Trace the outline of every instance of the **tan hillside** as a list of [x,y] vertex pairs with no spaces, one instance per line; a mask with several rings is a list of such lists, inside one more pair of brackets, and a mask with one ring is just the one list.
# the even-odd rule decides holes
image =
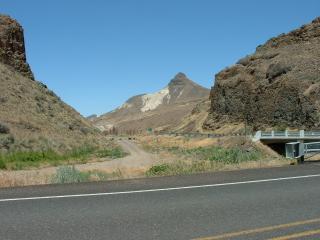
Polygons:
[[111,112],[105,114],[97,118],[92,119],[93,123],[100,129],[103,131],[109,131],[113,128],[120,132],[137,132],[144,131],[149,128],[159,131],[168,131],[173,129],[178,126],[185,117],[190,114],[193,108],[199,103],[209,97],[209,90],[199,85],[188,79],[186,75],[182,73],[178,73],[169,83],[166,87],[157,92],[135,96],[126,101],[123,105]]
[[98,144],[102,143],[100,133],[91,124],[72,108],[66,104],[42,83],[33,80],[33,75],[27,63],[24,49],[23,30],[21,26],[14,20],[7,16],[0,16],[0,151],[17,150],[36,150],[51,149],[62,151],[81,146],[86,143],[94,144]]
[[210,103],[209,99],[206,99],[196,104],[194,108],[183,118],[179,124],[172,129],[175,132],[185,133],[196,132],[204,133],[205,132],[202,127],[202,126],[208,115],[209,107],[210,107]]

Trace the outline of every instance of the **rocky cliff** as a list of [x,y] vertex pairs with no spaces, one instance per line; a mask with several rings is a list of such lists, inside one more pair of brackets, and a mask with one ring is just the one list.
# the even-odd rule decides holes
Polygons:
[[296,128],[316,128],[320,126],[320,104],[320,17],[298,29],[271,39],[263,45],[258,46],[255,53],[239,60],[236,64],[221,71],[215,77],[215,82],[210,94],[211,105],[208,118],[203,125],[204,128],[213,130],[231,123],[245,123],[253,127],[254,129],[278,126]]
[[20,73],[24,76],[29,78],[34,79],[33,74],[26,60],[24,37],[23,29],[19,23],[8,16],[0,15],[0,62],[10,66]]

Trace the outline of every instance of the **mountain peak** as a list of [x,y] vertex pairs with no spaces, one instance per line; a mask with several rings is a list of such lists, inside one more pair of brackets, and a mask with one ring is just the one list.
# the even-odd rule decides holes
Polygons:
[[207,99],[209,95],[209,90],[197,84],[191,80],[183,73],[178,72],[166,87],[156,92],[135,96],[126,101],[122,106],[113,111],[94,119],[94,122],[97,127],[103,130],[107,130],[114,126],[122,132],[136,130],[142,131],[148,128],[169,129],[181,121],[184,117],[188,115],[191,111],[199,102]]
[[175,76],[174,78],[181,79],[183,79],[187,78],[186,74],[182,73],[183,72],[178,72]]
[[190,82],[190,81],[184,73],[180,72],[176,74],[173,79],[172,78],[169,84],[169,86],[174,85],[180,85],[184,84],[183,85],[188,82]]

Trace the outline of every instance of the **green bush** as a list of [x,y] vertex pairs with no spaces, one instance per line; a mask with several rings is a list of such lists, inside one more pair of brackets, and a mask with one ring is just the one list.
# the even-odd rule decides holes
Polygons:
[[153,176],[162,175],[166,173],[170,169],[170,165],[168,164],[160,164],[162,165],[157,165],[153,166],[147,171],[146,175],[149,176]]
[[52,176],[51,181],[51,183],[59,184],[68,183],[77,183],[81,182],[98,181],[105,181],[109,179],[110,178],[114,179],[115,178],[117,179],[122,178],[122,174],[119,170],[111,173],[107,173],[102,171],[96,170],[82,172],[78,170],[73,166],[62,166],[58,168],[57,167],[56,173]]
[[89,181],[90,177],[90,173],[85,173],[81,172],[78,170],[73,166],[63,166],[58,168],[56,173],[52,178],[52,183],[74,183],[85,182]]
[[6,165],[6,166],[12,169],[19,170],[28,167],[35,167],[39,166],[40,163],[47,162],[56,162],[64,158],[60,155],[51,150],[47,150],[49,151],[41,152],[21,152],[23,151],[13,152],[1,155],[2,162],[3,161]]
[[107,149],[99,150],[96,155],[97,155],[97,157],[101,158],[110,157],[114,159],[115,158],[121,158],[125,156],[126,155],[124,151],[120,148],[110,148],[112,149]]
[[182,175],[195,173],[204,172],[217,169],[217,164],[213,162],[209,161],[205,161],[204,160],[200,161],[196,161],[191,163],[189,163],[183,161],[179,161],[171,163],[152,166],[146,173],[146,176],[159,176],[178,175]]
[[0,133],[2,134],[6,134],[10,133],[10,131],[9,127],[8,127],[5,125],[1,123],[0,124]]
[[2,158],[1,157],[0,155],[0,169],[6,169],[6,165]]
[[65,158],[74,159],[79,158],[77,159],[86,158],[92,154],[96,151],[96,148],[95,148],[91,146],[85,146],[83,147],[74,149],[69,152],[68,152],[65,154]]

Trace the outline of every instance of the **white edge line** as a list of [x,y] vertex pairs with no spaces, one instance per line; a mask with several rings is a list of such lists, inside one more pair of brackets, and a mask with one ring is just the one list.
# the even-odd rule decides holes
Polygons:
[[204,188],[224,186],[237,185],[243,184],[260,183],[267,182],[280,181],[298,179],[318,177],[320,177],[320,174],[317,174],[313,175],[307,175],[301,176],[287,177],[268,179],[256,180],[236,182],[221,183],[217,184],[199,185],[195,185],[180,187],[165,188],[153,189],[136,190],[130,191],[110,192],[106,192],[86,194],[61,195],[51,196],[34,197],[14,198],[4,199],[0,199],[0,202],[22,201],[31,200],[51,199],[68,198],[98,196],[119,195],[126,194],[145,193],[150,192],[171,191],[176,190],[191,189]]

